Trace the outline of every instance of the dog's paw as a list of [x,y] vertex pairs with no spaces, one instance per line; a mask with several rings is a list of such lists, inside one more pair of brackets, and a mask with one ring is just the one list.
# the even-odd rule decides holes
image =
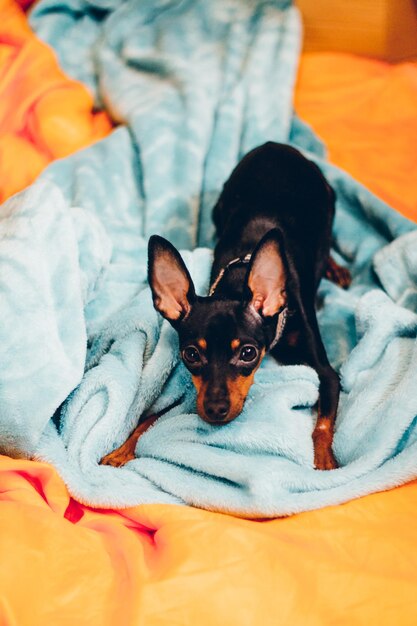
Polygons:
[[337,272],[337,284],[338,284],[344,289],[346,289],[351,285],[352,279],[349,269],[339,266]]
[[325,275],[326,278],[331,281],[338,285],[344,289],[346,289],[351,285],[352,279],[350,272],[347,268],[339,265],[330,257],[326,268]]
[[101,459],[100,464],[105,465],[109,465],[115,467],[120,467],[132,460],[136,458],[135,450],[136,450],[137,443],[141,435],[145,433],[147,429],[151,427],[159,417],[159,414],[145,418],[136,428],[124,444],[112,452],[108,454]]
[[330,470],[337,469],[338,465],[336,460],[331,449],[327,448],[319,448],[315,450],[314,463],[315,469],[320,470]]
[[135,454],[136,440],[133,445],[129,440],[117,449],[103,457],[100,462],[101,465],[109,465],[115,467],[120,467],[124,465],[131,460],[135,459]]

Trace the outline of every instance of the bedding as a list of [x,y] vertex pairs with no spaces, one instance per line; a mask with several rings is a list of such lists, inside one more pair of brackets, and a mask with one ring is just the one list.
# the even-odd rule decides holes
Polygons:
[[[100,13],[90,11],[96,2],[59,4],[44,0],[35,6],[30,19],[41,36],[54,46],[65,69],[89,85],[97,104],[102,103],[124,124],[94,146],[49,166],[36,183],[4,205],[2,227],[4,277],[2,295],[6,331],[1,347],[7,374],[2,381],[0,410],[3,450],[53,462],[77,499],[94,506],[124,506],[152,502],[189,504],[249,517],[272,517],[324,506],[403,483],[417,475],[416,434],[417,399],[412,394],[416,372],[417,232],[414,225],[323,158],[323,146],[292,112],[292,95],[300,41],[299,15],[289,2],[255,3],[233,1],[141,4],[134,0],[115,5]],[[317,372],[304,366],[282,367],[267,357],[263,362],[240,417],[221,429],[203,423],[195,412],[195,394],[187,371],[178,360],[177,333],[154,312],[146,280],[148,235],[157,231],[182,248],[213,245],[212,205],[234,164],[250,149],[269,139],[294,143],[320,165],[337,194],[334,251],[350,269],[354,280],[347,292],[323,279],[319,295],[323,304],[318,321],[331,363],[340,370],[343,389],[333,447],[341,468],[333,472],[317,472],[313,467],[312,432],[318,389]],[[163,416],[139,440],[136,459],[121,469],[98,465],[100,458],[125,441],[140,415],[164,411]],[[207,292],[211,251],[198,248],[187,253],[198,294]],[[398,419],[390,419],[395,406]]]
[[305,54],[300,65],[295,92],[295,106],[299,115],[310,122],[319,136],[324,137],[330,160],[349,172],[398,211],[417,222],[417,190],[415,182],[416,155],[413,127],[416,111],[417,85],[416,62],[408,62],[392,65],[379,61],[342,54]]
[[83,85],[67,77],[59,67],[53,51],[36,37],[28,25],[25,15],[14,0],[0,0],[0,165],[0,202],[32,183],[50,161],[67,155],[107,135],[112,127],[106,112],[94,111],[92,97]]
[[[312,624],[349,623],[414,624],[416,616],[414,595],[415,581],[415,537],[416,483],[334,507],[269,522],[250,522],[186,507],[147,505],[117,512],[93,510],[72,500],[55,471],[49,465],[24,461],[13,461],[4,457],[1,464],[2,511],[0,539],[4,565],[1,582],[3,615],[6,624],[67,623],[145,623],[218,624],[221,620],[231,624],[252,623]],[[381,131],[379,149],[388,147],[395,153],[394,138]],[[355,162],[357,170],[366,175],[368,159],[363,157]],[[383,65],[384,80],[390,81],[391,68]],[[400,199],[401,190],[386,180],[387,190],[394,189]],[[362,82],[362,96],[366,99],[367,82]],[[354,110],[348,119],[355,129]],[[320,68],[320,56],[313,57]],[[334,73],[327,77],[331,86]],[[369,66],[369,77],[376,67]],[[326,140],[325,123],[321,131]],[[388,116],[382,120],[389,126]],[[381,157],[381,172],[385,165]]]

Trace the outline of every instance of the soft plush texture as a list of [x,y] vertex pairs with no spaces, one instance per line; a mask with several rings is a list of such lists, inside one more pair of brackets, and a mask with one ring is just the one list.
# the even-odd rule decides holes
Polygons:
[[[51,166],[33,187],[13,198],[3,207],[2,234],[3,266],[1,296],[7,331],[1,343],[5,375],[1,387],[0,420],[6,451],[50,460],[57,467],[75,496],[88,504],[122,506],[148,502],[186,503],[250,517],[283,515],[339,502],[401,483],[417,475],[415,424],[417,400],[413,395],[417,317],[413,311],[416,234],[412,225],[348,176],[323,160],[323,146],[293,114],[291,105],[300,38],[298,14],[287,2],[129,2],[97,5],[74,0],[68,3],[39,2],[31,19],[40,34],[56,47],[62,64],[71,73],[86,82],[117,120],[127,123],[98,144]],[[295,143],[319,164],[335,189],[338,200],[334,235],[336,256],[351,269],[354,280],[348,293],[324,280],[320,290],[320,324],[331,361],[341,372],[343,388],[334,446],[341,468],[328,473],[313,470],[312,431],[317,390],[317,373],[303,366],[282,367],[266,358],[240,418],[220,429],[205,425],[195,414],[195,396],[188,374],[179,362],[175,331],[154,312],[146,282],[146,240],[155,231],[184,248],[212,244],[211,207],[234,164],[251,148],[269,139]],[[99,458],[124,441],[140,415],[168,409],[175,404],[138,442],[138,458],[123,469],[98,466]],[[185,255],[200,294],[207,288],[210,250],[198,249]]]
[[[271,626],[333,625],[337,623],[359,626],[367,624],[415,626],[417,619],[417,567],[416,542],[417,481],[339,505],[266,522],[250,521],[185,506],[146,504],[121,511],[93,509],[72,500],[61,478],[49,464],[0,457],[0,623],[22,626],[41,626],[66,622],[91,626],[180,624],[184,626],[216,626],[220,623],[237,626],[247,623]],[[417,157],[417,145],[411,140],[417,132],[417,109],[404,107],[417,82],[417,66],[405,64],[398,67],[340,55],[303,55],[295,100],[305,118],[317,127],[332,149],[336,163],[345,160],[351,173],[379,189],[379,193],[410,217],[417,216],[413,199],[417,190],[415,182],[404,175]],[[382,86],[377,98],[379,114],[375,117],[375,79]],[[366,150],[366,131],[372,132],[372,141]],[[392,91],[399,106],[393,116]],[[314,89],[319,75],[321,90]],[[397,83],[398,72],[404,79]]]

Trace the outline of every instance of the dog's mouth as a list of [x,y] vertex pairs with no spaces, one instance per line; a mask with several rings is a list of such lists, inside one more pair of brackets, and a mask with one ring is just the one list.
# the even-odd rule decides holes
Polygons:
[[200,377],[193,376],[193,381],[197,391],[197,413],[205,422],[214,425],[224,425],[229,423],[239,416],[244,406],[249,389],[253,381],[254,372],[248,376],[242,376],[226,380],[224,394],[213,396],[210,392],[210,385],[208,381],[202,381]]
[[224,425],[229,423],[238,417],[242,411],[245,400],[245,398],[240,398],[226,397],[219,400],[212,400],[202,393],[200,392],[197,398],[197,413],[205,422],[214,425]]
[[199,416],[208,424],[220,426],[228,424],[238,417],[239,413],[229,416],[230,415],[222,416],[223,415],[210,417],[204,412],[198,411]]

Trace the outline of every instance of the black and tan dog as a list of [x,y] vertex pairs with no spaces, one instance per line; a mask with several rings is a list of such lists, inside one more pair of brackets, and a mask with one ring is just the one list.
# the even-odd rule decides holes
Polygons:
[[[324,275],[345,286],[349,285],[349,273],[330,258],[331,233],[334,214],[334,193],[317,166],[289,146],[270,142],[250,152],[238,165],[225,185],[213,212],[218,242],[215,249],[209,296],[197,296],[190,275],[178,251],[166,240],[158,236],[151,237],[149,244],[149,280],[155,308],[169,321],[178,333],[181,355],[197,389],[197,412],[207,422],[220,425],[230,422],[241,412],[255,373],[267,351],[282,364],[308,364],[317,371],[320,383],[317,421],[313,434],[315,468],[325,470],[337,467],[332,450],[333,433],[340,388],[338,376],[329,363],[316,320],[315,299],[318,285]],[[128,441],[120,450],[106,458],[106,462],[118,465],[132,457],[134,445]],[[137,443],[134,431],[132,442]]]

